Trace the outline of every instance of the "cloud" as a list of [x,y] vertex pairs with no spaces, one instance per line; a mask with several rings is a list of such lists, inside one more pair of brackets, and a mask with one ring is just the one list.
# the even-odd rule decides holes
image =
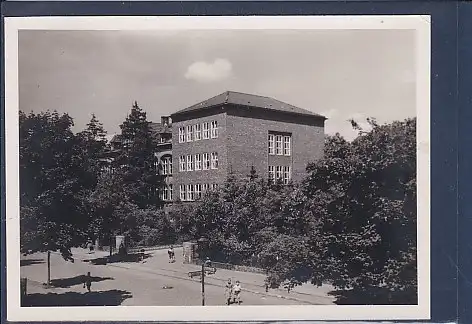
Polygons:
[[209,83],[219,81],[226,79],[231,76],[232,72],[232,65],[230,61],[226,59],[216,59],[213,63],[208,63],[203,61],[195,62],[188,67],[185,76],[186,79],[193,80],[198,82]]

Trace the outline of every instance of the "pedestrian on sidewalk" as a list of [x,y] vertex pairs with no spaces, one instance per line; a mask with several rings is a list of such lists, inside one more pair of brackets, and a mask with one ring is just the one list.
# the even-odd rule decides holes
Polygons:
[[231,304],[231,302],[233,286],[231,278],[229,278],[227,284],[226,282],[225,291],[226,304],[229,305]]
[[169,262],[170,263],[176,262],[175,261],[175,253],[173,247],[174,246],[170,246],[168,250]]
[[87,272],[87,275],[85,277],[83,286],[84,288],[86,287],[89,293],[90,291],[91,293],[91,285],[92,281],[91,274],[90,272]]
[[234,296],[234,303],[239,304],[237,305],[241,304],[241,291],[242,289],[239,281],[238,279],[232,289]]

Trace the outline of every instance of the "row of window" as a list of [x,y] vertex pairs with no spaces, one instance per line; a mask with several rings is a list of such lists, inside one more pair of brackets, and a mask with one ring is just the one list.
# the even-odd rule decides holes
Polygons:
[[274,182],[277,180],[282,179],[282,180],[284,184],[288,184],[290,182],[291,178],[291,167],[289,166],[276,166],[270,165],[268,168],[268,175],[269,181]]
[[211,154],[207,153],[197,154],[193,155],[179,156],[179,171],[181,172],[190,171],[194,171],[214,169],[218,169],[218,152],[212,152]]
[[268,137],[268,143],[269,155],[281,155],[290,156],[291,154],[291,136],[285,136],[281,135],[269,134]]
[[179,190],[180,194],[179,196],[181,201],[193,201],[201,198],[204,193],[210,189],[212,190],[216,190],[218,188],[218,184],[194,184],[180,185]]
[[205,122],[201,124],[189,125],[185,127],[179,127],[179,143],[183,143],[187,142],[198,141],[203,139],[218,138],[218,126],[217,121],[213,121],[209,122]]

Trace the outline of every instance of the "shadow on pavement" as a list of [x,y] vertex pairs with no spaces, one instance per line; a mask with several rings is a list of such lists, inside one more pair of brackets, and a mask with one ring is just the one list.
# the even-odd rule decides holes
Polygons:
[[116,290],[108,290],[110,291],[88,292],[85,293],[69,292],[61,294],[52,293],[42,294],[38,293],[25,296],[21,303],[23,307],[33,307],[56,306],[116,306],[121,305],[123,301],[129,298],[132,298],[132,294],[128,291]]
[[397,292],[394,298],[391,292],[383,289],[371,289],[367,291],[345,290],[337,290],[329,292],[328,294],[336,298],[335,304],[342,305],[417,305],[417,299],[415,294],[411,294],[405,293],[401,297]]
[[148,253],[132,253],[134,254],[119,255],[119,254],[111,256],[104,257],[92,259],[83,260],[84,262],[88,262],[94,265],[103,265],[109,263],[117,263],[124,262],[122,263],[131,262],[139,262],[144,260],[150,257],[152,255]]
[[[67,278],[55,279],[51,280],[51,286],[59,288],[67,288],[75,285],[79,285],[83,284],[87,276],[83,275]],[[91,279],[92,282],[98,282],[106,280],[114,280],[114,278],[108,277],[96,277],[92,276]]]
[[20,266],[27,266],[32,265],[45,263],[46,262],[42,259],[22,259],[24,260],[20,260]]

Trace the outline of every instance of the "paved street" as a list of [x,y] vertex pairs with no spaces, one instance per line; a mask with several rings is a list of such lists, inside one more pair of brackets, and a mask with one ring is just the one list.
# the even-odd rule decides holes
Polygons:
[[[28,303],[39,306],[112,305],[160,306],[178,305],[184,306],[201,305],[201,283],[198,277],[190,278],[187,272],[202,269],[198,266],[182,264],[182,254],[181,249],[175,249],[177,262],[173,263],[168,262],[166,249],[148,252],[148,257],[142,262],[112,262],[105,265],[97,265],[89,261],[106,256],[106,252],[98,251],[89,255],[86,250],[78,249],[74,251],[75,263],[64,261],[59,254],[51,254],[51,278],[55,287],[46,289],[41,284],[47,280],[46,254],[34,254],[22,258],[21,277],[28,277]],[[264,287],[264,276],[260,274],[224,270],[218,269],[216,273],[205,277],[205,293],[206,305],[224,305],[224,285],[229,278],[240,280],[243,288],[242,299],[244,305],[265,305],[332,304],[333,298],[327,294],[332,287],[323,287],[317,288],[310,285],[299,287],[289,293],[281,289],[270,290],[266,293]],[[88,293],[83,286],[82,278],[87,272],[91,272],[92,280],[92,292]]]

